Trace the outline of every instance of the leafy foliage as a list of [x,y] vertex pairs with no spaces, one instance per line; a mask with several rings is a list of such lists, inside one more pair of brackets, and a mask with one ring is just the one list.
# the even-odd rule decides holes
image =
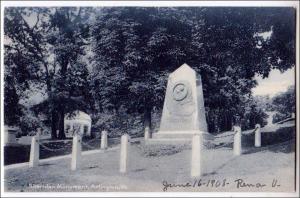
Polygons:
[[94,131],[100,131],[109,129],[109,136],[112,137],[118,137],[125,133],[127,133],[130,131],[131,136],[139,136],[139,137],[143,136],[143,122],[142,117],[138,114],[132,114],[130,115],[126,113],[124,108],[122,108],[117,112],[106,112],[98,113],[93,115],[93,122],[95,123],[93,127]]
[[[258,74],[267,77],[271,69],[287,70],[295,65],[295,10],[291,8],[225,8],[187,7],[114,7],[92,8],[56,7],[46,8],[40,7],[32,8],[5,8],[4,31],[6,40],[5,47],[5,111],[10,112],[6,118],[5,123],[15,123],[21,116],[18,105],[20,98],[27,98],[25,90],[29,89],[34,84],[45,90],[46,99],[33,108],[36,113],[45,113],[51,122],[52,136],[56,139],[56,129],[60,130],[59,138],[64,138],[63,115],[77,109],[91,113],[98,129],[109,128],[114,135],[135,128],[140,130],[142,124],[151,126],[151,113],[161,111],[163,103],[168,74],[184,63],[189,64],[202,78],[207,120],[210,131],[215,132],[231,129],[235,114],[242,117],[244,128],[252,127],[257,121],[263,125],[265,115],[251,96],[251,89],[257,85],[254,76]],[[271,35],[267,37],[263,36],[267,31]]]
[[[93,93],[101,108],[118,110],[122,105],[126,106],[129,113],[136,111],[141,112],[145,109],[150,112],[155,108],[161,109],[165,90],[167,75],[185,62],[194,68],[202,77],[207,115],[210,131],[230,130],[232,126],[233,115],[237,114],[248,119],[250,113],[245,110],[247,103],[251,98],[251,89],[257,85],[253,75],[258,73],[266,77],[272,68],[279,68],[283,70],[294,65],[294,54],[287,55],[280,50],[286,47],[283,43],[288,42],[294,46],[294,41],[285,37],[276,40],[278,49],[270,46],[276,41],[268,39],[264,40],[258,33],[268,31],[272,28],[272,35],[280,36],[277,31],[293,36],[291,18],[282,20],[275,14],[277,10],[280,15],[287,12],[294,14],[291,10],[271,9],[266,12],[259,12],[262,10],[255,8],[216,8],[212,9],[206,8],[104,8],[97,16],[92,31],[94,59],[94,67],[96,76],[91,80],[96,87]],[[283,32],[284,20],[289,20],[290,28]],[[263,113],[258,111],[256,106],[251,109],[264,118]],[[267,61],[272,59],[276,60],[280,57],[286,61]],[[267,19],[268,25],[261,19]],[[262,124],[263,120],[255,119]]]
[[23,111],[23,116],[20,117],[20,121],[19,125],[22,132],[22,135],[34,135],[37,133],[37,129],[40,128],[45,128],[44,124],[41,122],[40,122],[39,118],[34,112],[27,108],[24,108]]
[[273,102],[272,102],[274,110],[278,112],[273,117],[273,123],[275,123],[291,116],[293,112],[295,115],[296,109],[295,105],[296,103],[295,86],[291,86],[286,90],[288,91],[279,94],[273,98]]
[[[20,88],[29,89],[31,84],[39,85],[41,88],[46,87],[46,93],[47,97],[46,101],[42,101],[36,108],[42,112],[47,114],[52,121],[52,136],[56,139],[56,129],[60,128],[59,138],[64,138],[64,114],[73,110],[79,106],[83,106],[88,93],[86,80],[88,75],[88,71],[86,67],[86,62],[81,60],[85,53],[84,48],[86,44],[85,38],[88,36],[88,27],[83,23],[87,18],[87,9],[81,8],[25,8],[21,7],[17,8],[5,8],[5,35],[9,38],[8,43],[5,47],[6,57],[5,65],[10,68],[11,73]],[[20,93],[14,98],[25,97],[24,93]]]

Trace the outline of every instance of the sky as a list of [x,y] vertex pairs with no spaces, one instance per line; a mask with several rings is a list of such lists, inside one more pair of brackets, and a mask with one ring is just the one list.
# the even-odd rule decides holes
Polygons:
[[[281,92],[285,92],[289,86],[294,85],[295,85],[295,71],[294,67],[282,73],[279,70],[275,69],[271,70],[270,74],[269,74],[268,78],[263,79],[261,76],[256,76],[255,79],[257,80],[258,84],[255,88],[251,89],[254,96],[263,95],[268,95],[272,97]],[[262,37],[265,41],[271,37],[273,32],[273,27],[271,27],[270,31],[255,34],[254,36]],[[256,47],[260,48],[260,45]]]
[[269,95],[272,97],[278,93],[283,92],[285,92],[290,85],[295,85],[295,69],[293,68],[288,70],[283,73],[276,69],[271,71],[268,78],[263,79],[259,76],[254,77],[257,80],[258,84],[255,88],[251,89],[254,96],[261,95]]

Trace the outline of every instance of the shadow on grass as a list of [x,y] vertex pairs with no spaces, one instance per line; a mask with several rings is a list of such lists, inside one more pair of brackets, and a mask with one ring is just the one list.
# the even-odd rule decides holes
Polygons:
[[224,148],[233,149],[233,142],[229,142],[231,143],[221,143],[217,145],[216,146],[211,148],[212,149],[219,149]]
[[233,161],[235,158],[236,157],[232,157],[232,158],[228,160],[222,164],[212,171],[208,173],[203,174],[203,176],[210,176],[218,174],[218,170],[219,171],[223,168],[229,163]]
[[265,150],[277,153],[281,152],[284,153],[290,153],[295,151],[295,127],[284,127],[286,128],[281,128],[279,129],[275,132],[261,133],[261,147],[254,147],[254,141],[255,136],[254,134],[244,135],[243,134],[242,140],[243,150],[246,150],[242,153],[245,154],[250,154],[258,152],[265,151]]
[[4,146],[4,165],[6,165],[18,163],[27,162],[29,161],[30,145],[20,145],[16,146]]
[[52,163],[42,163],[44,164],[39,164],[39,166],[50,166],[55,164]]
[[213,171],[209,173],[205,173],[201,176],[209,176],[216,175],[218,173],[215,171]]
[[[72,150],[72,142],[69,137],[65,142],[46,142],[45,141],[47,140],[43,140],[45,143],[41,143],[45,146],[40,146],[40,152],[39,159],[45,159],[47,158],[59,156],[71,154]],[[14,145],[4,146],[4,165],[8,165],[13,164],[27,162],[29,161],[30,149],[30,145],[24,145],[16,144],[18,145]],[[83,142],[89,145],[87,146],[86,147],[83,143],[82,145],[82,151],[93,150],[99,148],[100,148],[100,139],[84,138],[83,137]],[[111,146],[115,144],[109,140],[110,144],[109,145]]]
[[91,166],[83,168],[82,169],[82,170],[86,170],[90,169],[99,168],[99,166],[97,165],[93,166]]
[[147,170],[144,168],[139,168],[141,169],[136,169],[132,171],[134,172],[139,172]]

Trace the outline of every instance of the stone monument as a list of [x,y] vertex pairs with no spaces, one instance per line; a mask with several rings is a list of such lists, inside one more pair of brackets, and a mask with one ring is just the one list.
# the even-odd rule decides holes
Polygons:
[[16,134],[18,130],[18,128],[17,127],[13,127],[5,126],[4,135],[4,145],[12,145],[17,144],[16,135]]
[[153,133],[153,140],[187,140],[187,139],[191,141],[192,136],[195,134],[207,135],[207,125],[205,113],[203,91],[201,79],[200,75],[197,75],[195,71],[191,67],[186,64],[182,64],[179,68],[169,75],[166,93],[164,103],[161,121],[160,125],[160,129],[157,133]]

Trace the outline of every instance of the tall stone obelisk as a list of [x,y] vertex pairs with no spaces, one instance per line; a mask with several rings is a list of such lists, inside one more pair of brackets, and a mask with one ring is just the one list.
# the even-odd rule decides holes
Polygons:
[[160,126],[159,132],[153,134],[153,139],[168,139],[177,138],[190,139],[193,134],[202,133],[207,133],[207,125],[205,113],[204,101],[202,84],[200,75],[197,75],[195,71],[191,67],[186,64],[182,64],[179,68],[169,75],[163,110]]

